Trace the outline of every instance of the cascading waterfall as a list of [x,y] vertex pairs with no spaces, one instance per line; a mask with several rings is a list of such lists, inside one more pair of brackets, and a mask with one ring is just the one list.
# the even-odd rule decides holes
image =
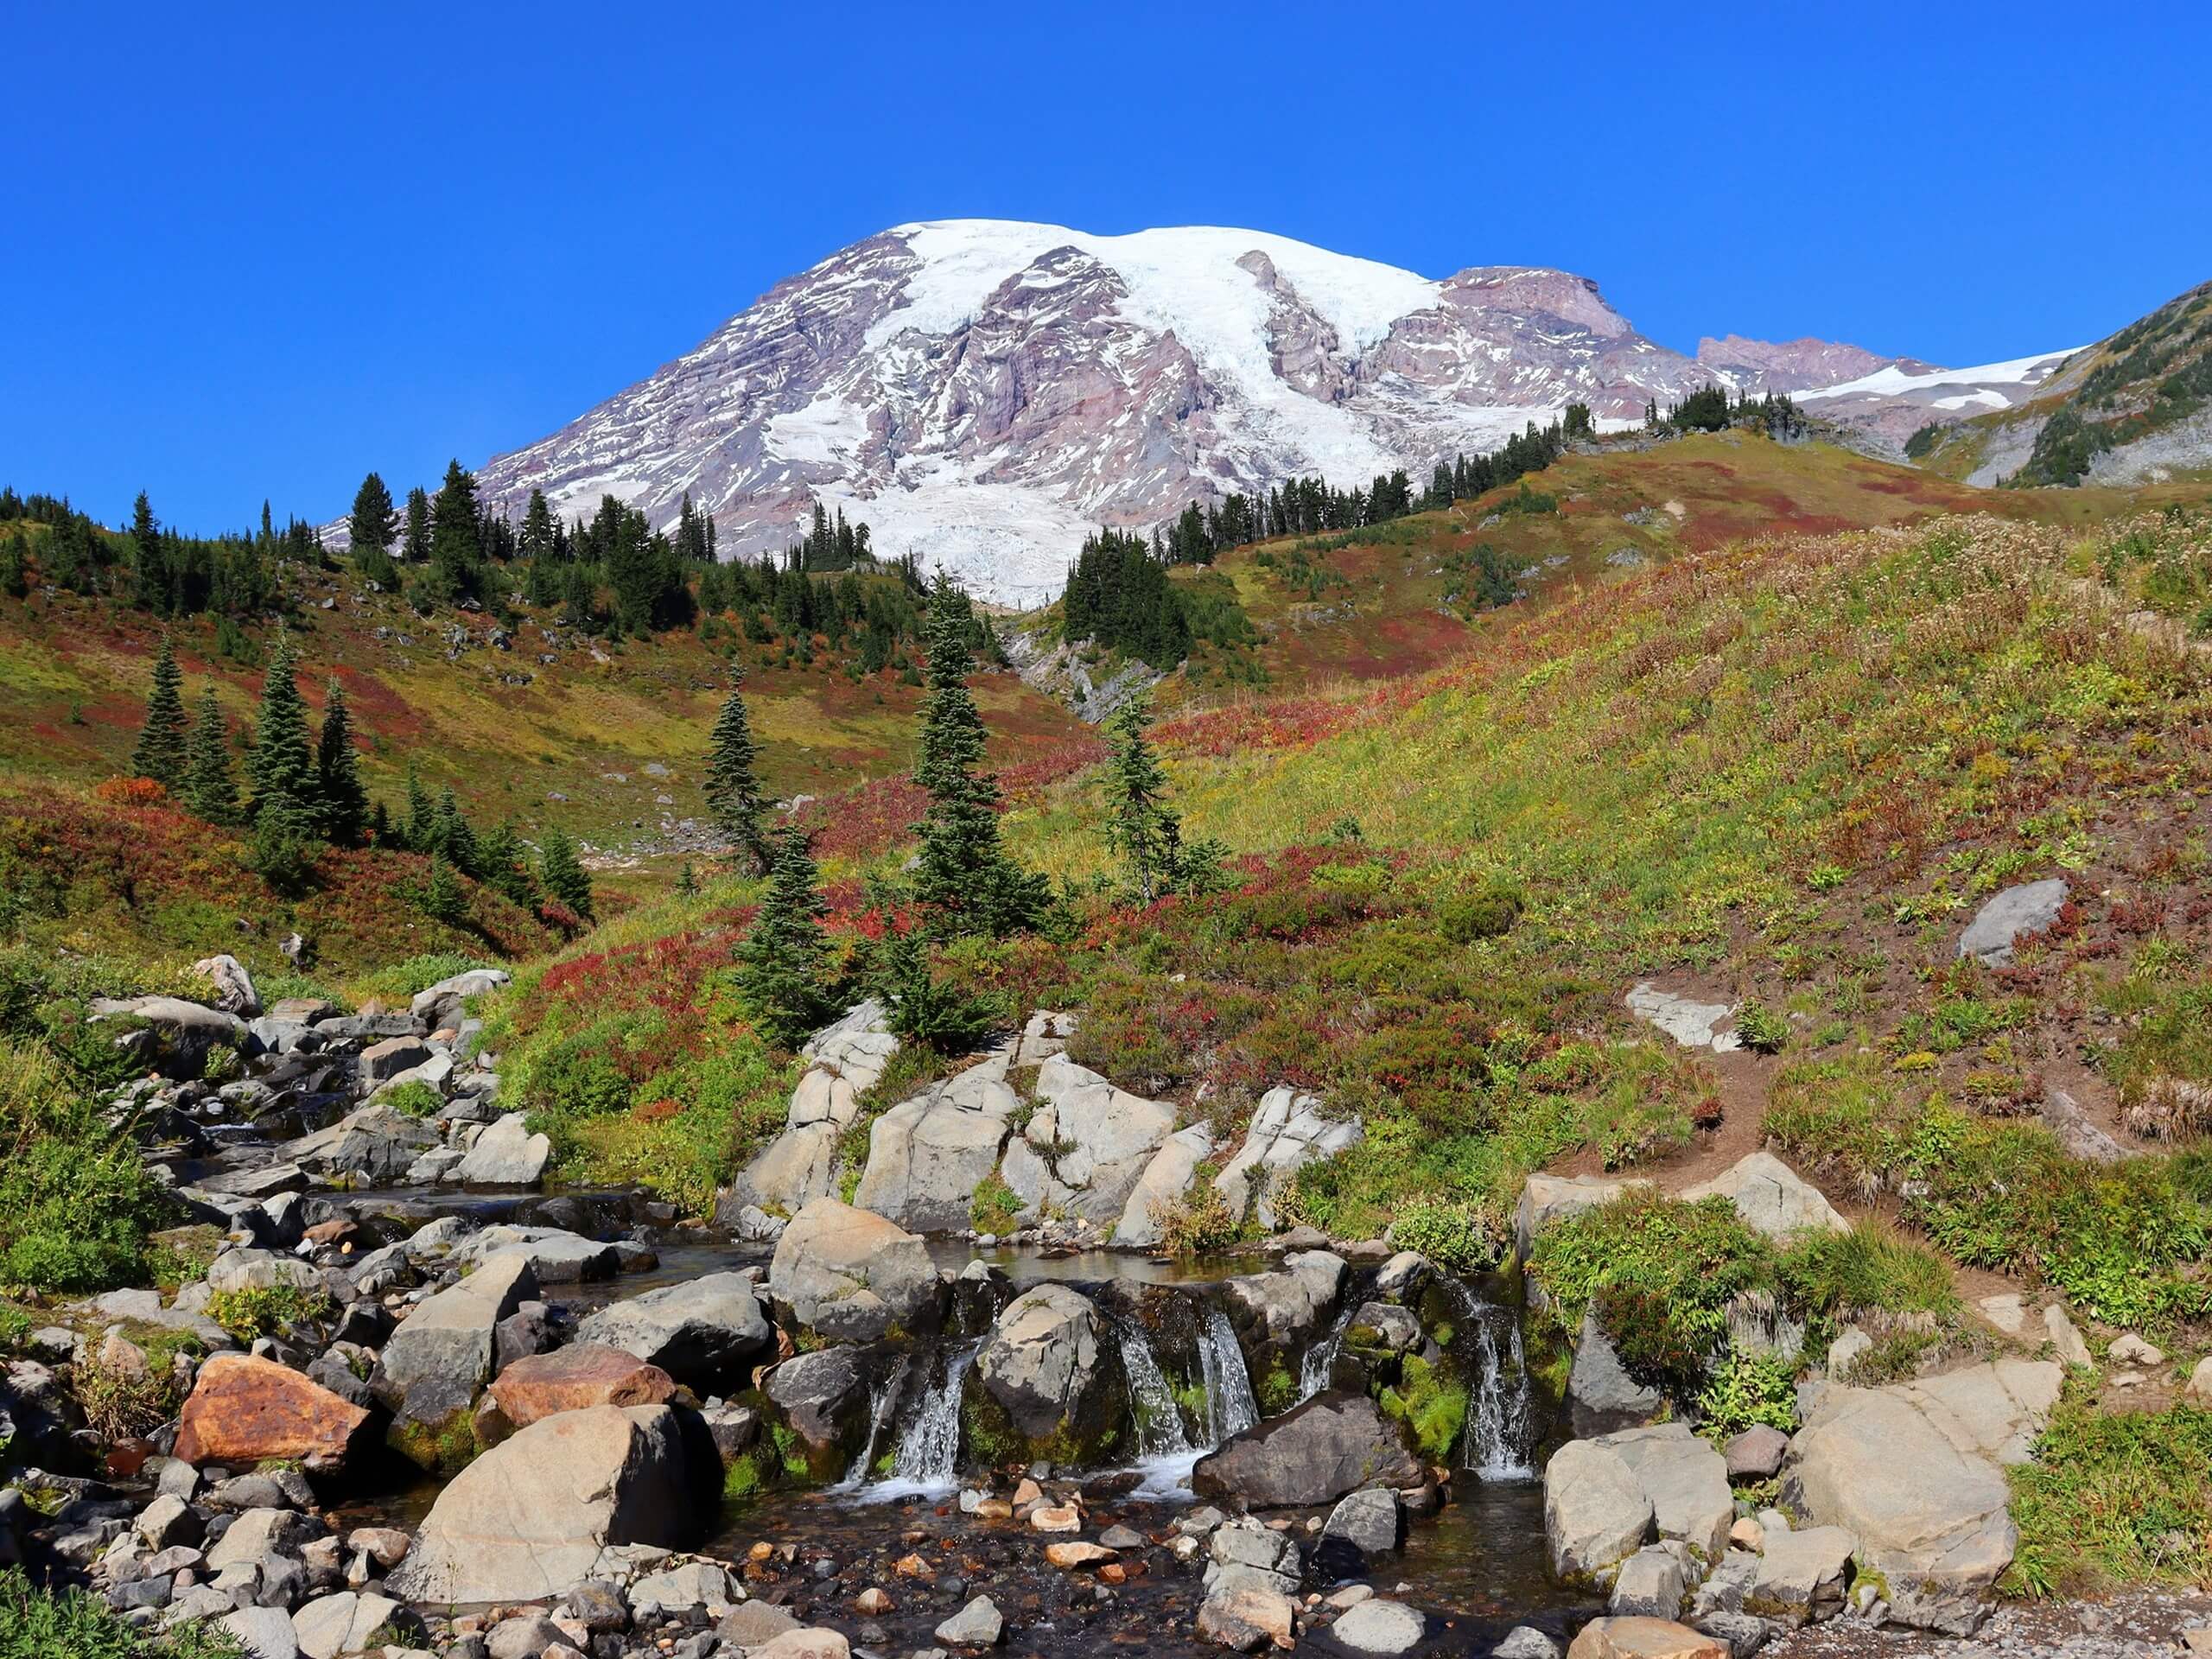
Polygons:
[[1349,1297],[1325,1335],[1308,1347],[1301,1359],[1300,1389],[1300,1399],[1301,1402],[1322,1392],[1328,1385],[1356,1309]]
[[872,1388],[868,1420],[868,1432],[862,1446],[843,1481],[832,1490],[847,1492],[859,1488],[865,1482],[874,1459],[878,1445],[892,1417],[910,1368],[910,1361],[902,1356],[894,1368]]
[[1470,1407],[1463,1446],[1463,1466],[1483,1480],[1504,1482],[1533,1480],[1533,1415],[1528,1390],[1526,1362],[1520,1323],[1511,1310],[1484,1301],[1462,1281],[1445,1281],[1472,1331],[1475,1351],[1481,1371]]
[[949,1491],[955,1483],[961,1433],[960,1411],[963,1380],[979,1350],[972,1345],[948,1353],[944,1358],[943,1376],[925,1392],[901,1433],[894,1452],[891,1481],[909,1484],[915,1491]]
[[1147,1459],[1188,1457],[1194,1450],[1185,1433],[1180,1409],[1148,1338],[1141,1326],[1129,1321],[1118,1327],[1119,1347],[1131,1392],[1141,1457]]
[[1232,1436],[1256,1425],[1261,1417],[1240,1344],[1226,1313],[1217,1306],[1211,1306],[1200,1336],[1199,1352],[1207,1404],[1208,1446],[1217,1446]]

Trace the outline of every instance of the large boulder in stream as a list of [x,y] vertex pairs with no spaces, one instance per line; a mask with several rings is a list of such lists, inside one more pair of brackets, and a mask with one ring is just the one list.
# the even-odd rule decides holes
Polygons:
[[578,1326],[575,1340],[617,1349],[658,1367],[702,1395],[741,1389],[751,1364],[770,1351],[774,1335],[748,1276],[734,1271],[706,1274],[607,1306],[588,1316]]
[[1342,1257],[1330,1251],[1316,1249],[1287,1255],[1281,1269],[1229,1279],[1224,1284],[1231,1318],[1239,1329],[1250,1331],[1259,1343],[1285,1347],[1310,1337],[1325,1324],[1339,1297],[1349,1267]]
[[337,1123],[285,1145],[281,1150],[280,1159],[333,1179],[345,1178],[361,1185],[384,1185],[401,1179],[421,1154],[443,1143],[434,1124],[405,1116],[386,1104],[371,1103],[346,1116]]
[[1124,1414],[1116,1366],[1103,1344],[1100,1318],[1090,1300],[1066,1285],[1046,1283],[1026,1292],[1002,1309],[970,1373],[970,1421],[986,1444],[1005,1437],[1010,1443],[992,1447],[994,1461],[1026,1453],[1072,1465],[1093,1462],[1118,1439]]
[[353,1455],[369,1413],[294,1370],[270,1360],[234,1353],[213,1355],[200,1367],[181,1414],[174,1455],[182,1463],[250,1466],[270,1460],[294,1461],[317,1473],[340,1470]]
[[391,1592],[416,1603],[540,1602],[565,1594],[602,1572],[602,1556],[612,1548],[637,1543],[677,1549],[693,1542],[702,1511],[678,1412],[669,1406],[596,1407],[551,1415],[523,1429],[472,1464],[441,1492],[404,1561],[385,1580]]
[[1364,1486],[1417,1489],[1427,1481],[1427,1470],[1395,1425],[1364,1395],[1329,1392],[1234,1437],[1198,1461],[1192,1471],[1192,1489],[1202,1497],[1230,1500],[1249,1509],[1317,1506],[1330,1503]]
[[768,1281],[771,1296],[800,1326],[836,1340],[876,1341],[897,1330],[910,1334],[932,1330],[937,1324],[943,1283],[922,1240],[883,1217],[831,1198],[817,1198],[803,1208],[785,1229],[772,1258]]
[[841,1477],[864,1446],[874,1426],[871,1418],[870,1365],[859,1350],[848,1346],[836,1346],[797,1356],[772,1368],[762,1381],[762,1395],[794,1439],[790,1450],[804,1463],[809,1478],[823,1482]]

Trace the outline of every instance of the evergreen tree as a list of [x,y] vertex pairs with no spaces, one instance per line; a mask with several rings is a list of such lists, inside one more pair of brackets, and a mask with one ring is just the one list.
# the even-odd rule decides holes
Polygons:
[[549,899],[558,903],[583,921],[592,920],[594,913],[591,884],[568,836],[556,825],[546,830],[539,843],[539,882]]
[[442,594],[448,599],[477,594],[481,582],[483,560],[474,479],[455,459],[450,461],[445,478],[431,509],[430,553],[434,575]]
[[432,850],[438,841],[438,825],[435,806],[410,759],[408,765],[405,785],[407,818],[401,835],[408,849],[419,853]]
[[913,893],[934,930],[942,933],[1002,935],[1040,920],[1049,903],[1046,880],[1019,869],[1001,845],[996,815],[999,794],[995,777],[980,770],[987,750],[983,723],[966,683],[972,659],[971,618],[947,576],[940,570],[932,588],[930,606],[928,672],[921,709],[920,759],[914,776],[931,798],[925,818],[916,828],[921,840]]
[[131,760],[133,775],[155,780],[173,792],[178,789],[186,770],[188,722],[181,699],[181,677],[169,639],[164,634],[155,661],[146,718]]
[[388,554],[399,524],[391,493],[378,473],[369,472],[357,492],[349,522],[350,539],[357,555],[365,549],[381,555]]
[[743,677],[741,669],[711,732],[705,793],[712,815],[730,843],[734,855],[749,864],[756,874],[767,874],[773,853],[762,827],[764,804],[755,770],[757,747],[750,733],[749,718],[741,692]]
[[29,594],[29,537],[19,529],[11,533],[3,543],[0,543],[0,590],[16,599],[25,598]]
[[738,982],[741,998],[761,1032],[786,1047],[793,1046],[823,1020],[831,1005],[823,982],[823,937],[819,919],[826,907],[817,888],[817,870],[804,834],[794,827],[784,830],[776,839],[769,887],[747,936],[738,947]]
[[238,816],[237,783],[232,763],[227,723],[219,707],[214,686],[211,682],[204,691],[198,716],[190,735],[181,794],[188,810],[204,821],[219,825],[233,823]]
[[439,854],[432,854],[427,880],[420,897],[421,908],[429,918],[453,927],[464,925],[467,915],[466,897],[451,865]]
[[524,858],[522,841],[512,821],[506,819],[478,839],[478,852],[483,868],[480,878],[518,906],[529,907],[537,898],[534,880]]
[[485,863],[476,836],[466,818],[450,786],[442,790],[436,810],[434,846],[461,872],[474,879],[484,879]]
[[130,540],[137,575],[138,603],[157,614],[168,615],[174,608],[174,595],[162,537],[147,494],[142,490],[135,499]]
[[694,895],[698,892],[698,884],[692,862],[687,859],[681,865],[676,887],[677,893],[687,897]]
[[1106,779],[1109,843],[1127,866],[1135,893],[1147,904],[1166,893],[1202,891],[1216,884],[1227,848],[1212,840],[1186,845],[1182,839],[1179,814],[1166,804],[1166,778],[1146,733],[1154,719],[1148,699],[1141,694],[1122,705],[1107,722],[1111,747]]
[[352,847],[360,844],[368,822],[368,799],[360,780],[353,745],[349,709],[340,683],[334,678],[328,684],[325,710],[316,752],[317,795],[323,835],[335,845]]
[[418,563],[428,560],[430,555],[431,537],[431,514],[429,499],[423,488],[416,486],[410,490],[407,500],[402,548],[402,555],[408,562]]
[[288,635],[280,635],[264,685],[247,769],[251,813],[257,823],[264,813],[276,814],[302,828],[313,828],[320,817],[316,760],[308,733],[307,710],[296,683],[296,653]]

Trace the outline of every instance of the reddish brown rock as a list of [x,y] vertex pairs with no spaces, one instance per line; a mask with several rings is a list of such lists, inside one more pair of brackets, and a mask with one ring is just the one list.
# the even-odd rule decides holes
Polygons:
[[1673,1621],[1647,1617],[1622,1617],[1594,1619],[1577,1636],[1569,1650],[1568,1659],[1730,1659],[1729,1644]]
[[667,1404],[676,1396],[677,1386],[668,1372],[620,1350],[587,1343],[518,1359],[509,1364],[492,1384],[489,1391],[501,1414],[517,1430],[554,1414],[602,1405],[629,1407]]
[[369,1414],[303,1376],[274,1362],[240,1354],[218,1354],[204,1363],[181,1414],[174,1455],[185,1463],[249,1465],[270,1459],[297,1461],[311,1471],[333,1471],[343,1466]]

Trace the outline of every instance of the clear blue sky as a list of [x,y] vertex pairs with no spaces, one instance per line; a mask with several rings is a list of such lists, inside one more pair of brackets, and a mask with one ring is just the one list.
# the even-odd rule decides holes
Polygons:
[[594,7],[544,0],[530,7],[57,5],[13,8],[0,117],[0,480],[64,493],[111,522],[143,486],[162,518],[200,531],[245,524],[269,496],[278,515],[335,516],[372,466],[398,487],[534,439],[686,349],[777,279],[873,231],[915,219],[978,215],[1046,219],[1106,232],[1188,222],[1260,227],[1440,276],[1476,263],[1552,264],[1592,276],[1644,333],[1685,350],[1703,333],[1825,336],[1961,365],[2086,341],[2212,276],[2212,29],[2201,8],[2152,5],[1555,6],[1474,4],[734,5]]

